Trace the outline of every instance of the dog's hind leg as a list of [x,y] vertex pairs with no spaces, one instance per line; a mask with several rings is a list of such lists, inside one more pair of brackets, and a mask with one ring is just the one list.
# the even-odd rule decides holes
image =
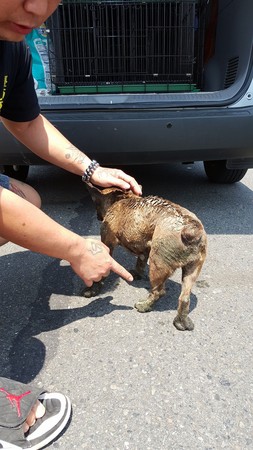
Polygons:
[[164,227],[162,223],[158,226],[157,226],[154,233],[150,251],[149,264],[149,274],[151,289],[148,298],[135,304],[135,308],[140,312],[146,312],[151,311],[154,304],[158,299],[166,293],[165,288],[165,281],[173,274],[177,267],[173,260],[175,251],[178,247],[179,236],[181,244],[181,238],[177,232],[174,236],[170,237],[169,242],[166,227]]
[[189,314],[190,300],[190,296],[192,288],[194,284],[197,279],[202,267],[204,260],[201,259],[196,262],[192,262],[182,267],[182,287],[178,305],[178,313],[173,322],[174,325],[178,330],[183,331],[187,330],[192,331],[194,328],[194,324],[187,314]]
[[174,270],[170,270],[165,264],[157,266],[154,262],[153,257],[150,261],[150,270],[149,275],[150,279],[151,289],[147,299],[140,301],[135,304],[135,308],[140,312],[146,312],[151,311],[155,302],[166,293],[165,287],[165,283],[167,279],[173,274]]

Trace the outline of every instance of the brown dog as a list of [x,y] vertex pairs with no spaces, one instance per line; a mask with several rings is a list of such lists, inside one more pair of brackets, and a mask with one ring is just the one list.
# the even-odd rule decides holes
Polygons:
[[[124,192],[117,188],[108,188],[101,190],[91,185],[86,185],[96,206],[98,220],[102,221],[101,228],[101,241],[109,247],[111,255],[115,246],[120,245],[129,250],[138,257],[135,269],[132,273],[135,278],[141,278],[149,257],[149,274],[151,290],[147,298],[135,304],[135,308],[140,312],[146,312],[151,310],[154,304],[165,292],[165,282],[178,268],[182,268],[182,287],[178,307],[177,315],[173,323],[178,330],[193,330],[194,324],[188,315],[189,311],[191,289],[199,274],[206,257],[207,238],[203,225],[195,214],[182,207],[167,200],[155,196],[139,197],[130,191]],[[83,292],[87,298],[98,294],[101,287],[101,281]]]

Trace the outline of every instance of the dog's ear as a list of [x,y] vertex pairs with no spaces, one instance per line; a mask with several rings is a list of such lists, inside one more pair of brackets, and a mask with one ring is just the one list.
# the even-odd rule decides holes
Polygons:
[[90,194],[93,201],[94,202],[95,202],[99,199],[100,199],[103,194],[102,195],[102,190],[90,183],[86,182],[86,186],[89,193]]
[[115,186],[106,188],[99,188],[90,183],[86,183],[87,188],[91,196],[92,200],[96,206],[97,210],[106,210],[114,203],[122,199],[130,197],[135,195],[131,190],[125,191]]

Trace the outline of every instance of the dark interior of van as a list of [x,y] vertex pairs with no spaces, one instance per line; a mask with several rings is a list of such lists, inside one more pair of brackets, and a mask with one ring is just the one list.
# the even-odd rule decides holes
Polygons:
[[[252,24],[253,10],[253,0],[186,0],[182,1],[174,0],[101,0],[64,0],[47,23],[50,71],[54,94],[145,93],[169,94],[196,93],[196,100],[201,93],[212,93],[219,100],[231,98],[243,85],[246,80],[251,59],[253,30]],[[202,102],[207,99],[201,95]]]

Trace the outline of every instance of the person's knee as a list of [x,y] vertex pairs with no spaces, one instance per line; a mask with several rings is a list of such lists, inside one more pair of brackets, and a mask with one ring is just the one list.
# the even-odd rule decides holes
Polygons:
[[10,190],[28,201],[36,206],[36,207],[41,208],[41,198],[39,194],[34,188],[27,184],[20,181],[14,179],[10,179]]
[[41,198],[38,192],[32,187],[27,185],[27,193],[26,197],[28,201],[36,206],[36,207],[41,208]]
[[[41,198],[39,194],[34,188],[29,185],[18,180],[17,180],[10,178],[9,181],[9,189],[14,193],[25,199],[34,205],[39,208],[41,208]],[[0,247],[6,244],[9,241],[4,238],[0,236]]]

